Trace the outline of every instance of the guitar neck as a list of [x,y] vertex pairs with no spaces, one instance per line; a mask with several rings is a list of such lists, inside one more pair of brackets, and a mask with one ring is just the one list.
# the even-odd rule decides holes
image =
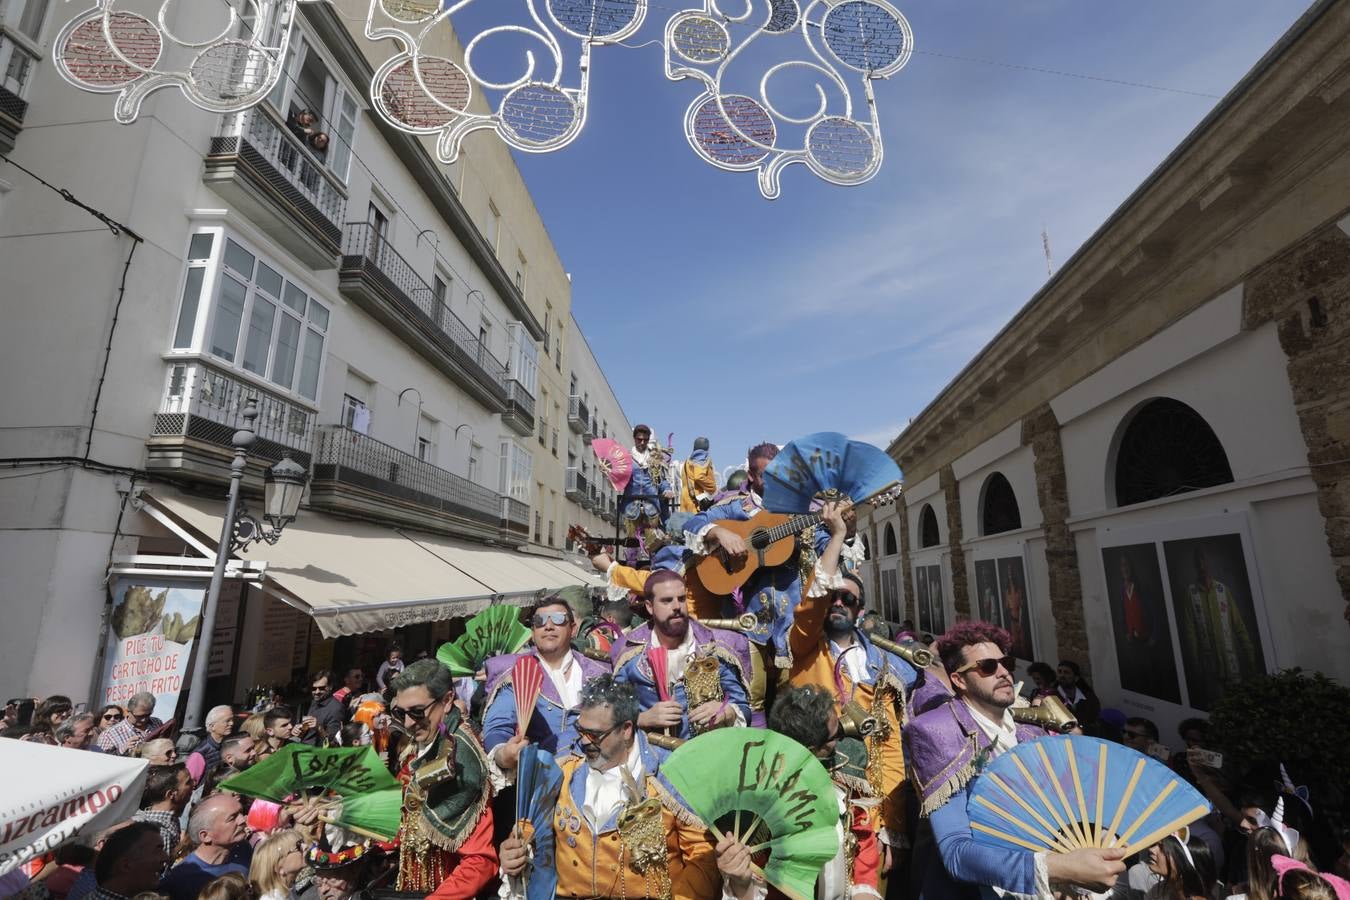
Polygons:
[[[795,535],[823,522],[821,515],[817,513],[795,516],[786,522],[767,531],[769,543],[774,543],[785,538]],[[857,508],[873,504],[870,498],[868,500],[852,504],[847,508]]]

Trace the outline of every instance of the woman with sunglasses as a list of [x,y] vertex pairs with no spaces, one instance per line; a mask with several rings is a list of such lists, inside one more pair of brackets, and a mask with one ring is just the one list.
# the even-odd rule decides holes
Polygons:
[[1068,884],[1103,891],[1109,889],[1125,870],[1123,849],[1083,848],[1063,855],[1000,849],[974,842],[966,802],[984,761],[1046,734],[1039,727],[1015,724],[1010,711],[1016,697],[1014,685],[1015,658],[1009,656],[1012,640],[1005,630],[987,622],[967,621],[950,628],[938,642],[938,650],[956,699],[913,719],[905,729],[911,775],[921,797],[920,815],[929,819],[940,859],[925,868],[921,893],[925,900],[941,900],[966,896],[970,885],[984,885],[1022,894],[1045,894],[1053,884]]
[[114,704],[109,704],[100,709],[96,718],[96,727],[100,733],[105,730],[114,726],[121,722],[125,719],[125,710],[120,705]]

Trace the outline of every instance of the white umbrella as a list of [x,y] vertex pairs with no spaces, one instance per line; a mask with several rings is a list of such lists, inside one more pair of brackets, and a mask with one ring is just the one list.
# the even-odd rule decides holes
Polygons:
[[146,760],[0,738],[0,765],[4,786],[0,794],[0,876],[82,834],[100,831],[132,816],[138,808],[148,765]]

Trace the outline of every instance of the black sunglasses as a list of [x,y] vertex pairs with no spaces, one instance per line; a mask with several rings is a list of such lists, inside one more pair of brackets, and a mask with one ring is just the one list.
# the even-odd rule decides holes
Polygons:
[[579,736],[586,739],[591,744],[597,745],[607,736],[619,728],[622,723],[619,723],[611,727],[602,731],[595,731],[577,726],[576,730]]
[[102,716],[102,721],[122,721],[125,717],[121,714],[117,713],[107,713]]
[[861,604],[861,600],[846,590],[838,589],[831,592],[829,596],[832,602],[838,602],[849,608],[858,608]]
[[1015,656],[1006,656],[1001,658],[987,658],[968,663],[956,670],[953,674],[963,673],[974,670],[984,677],[990,677],[995,675],[1001,665],[1011,676],[1015,672],[1016,660]]
[[421,722],[426,718],[429,710],[442,701],[435,701],[431,703],[406,709],[393,705],[389,709],[389,714],[393,720],[400,723],[410,718],[415,723]]

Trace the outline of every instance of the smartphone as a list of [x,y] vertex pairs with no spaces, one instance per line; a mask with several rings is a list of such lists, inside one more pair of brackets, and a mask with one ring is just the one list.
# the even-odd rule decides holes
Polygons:
[[1206,767],[1217,770],[1222,768],[1223,760],[1222,754],[1217,752],[1194,747],[1191,751],[1199,762]]
[[1156,742],[1151,742],[1147,749],[1147,754],[1152,757],[1165,763],[1169,763],[1171,756],[1170,748],[1163,744]]

